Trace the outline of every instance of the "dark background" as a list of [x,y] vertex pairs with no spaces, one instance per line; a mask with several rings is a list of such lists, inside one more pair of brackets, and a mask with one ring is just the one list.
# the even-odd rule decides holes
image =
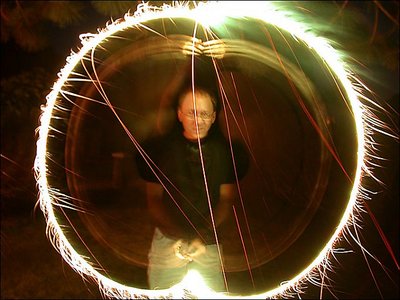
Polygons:
[[[35,145],[36,139],[35,130],[39,124],[40,105],[45,104],[45,98],[71,50],[79,46],[79,33],[94,32],[112,17],[117,18],[130,8],[135,9],[137,1],[108,3],[73,2],[1,1],[1,12],[1,184],[1,299],[92,299],[100,297],[97,286],[84,280],[67,265],[46,238],[46,224],[39,208],[35,207],[37,195],[33,173],[33,163],[36,152]],[[316,23],[319,18],[330,25],[324,30],[338,42],[338,47],[349,52],[357,67],[356,72],[372,91],[369,97],[381,107],[374,107],[374,113],[389,127],[384,130],[395,137],[377,133],[374,137],[377,149],[376,155],[383,158],[373,170],[374,174],[383,184],[371,179],[366,180],[366,188],[376,192],[371,199],[366,201],[366,213],[360,216],[362,229],[359,238],[365,251],[349,236],[342,243],[344,249],[351,249],[354,253],[336,254],[337,261],[333,260],[332,286],[321,293],[319,288],[310,284],[301,298],[313,298],[390,299],[399,297],[399,196],[398,135],[399,91],[398,84],[399,76],[398,49],[399,4],[394,1],[331,2],[328,10],[321,2],[308,2],[294,1],[293,6],[307,12]]]

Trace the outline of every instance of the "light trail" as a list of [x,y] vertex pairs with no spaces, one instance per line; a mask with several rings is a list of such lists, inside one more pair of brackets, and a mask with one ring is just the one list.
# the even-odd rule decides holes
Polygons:
[[[357,219],[363,206],[363,200],[370,194],[361,188],[363,177],[373,175],[369,165],[371,161],[369,150],[374,132],[381,129],[374,119],[370,119],[369,108],[364,104],[363,87],[357,86],[358,81],[345,60],[344,54],[334,49],[329,40],[319,36],[305,23],[297,21],[289,11],[283,10],[273,2],[223,2],[200,3],[191,10],[187,4],[176,3],[170,6],[154,7],[142,4],[134,14],[125,14],[124,19],[109,24],[97,34],[81,34],[82,48],[76,53],[72,53],[67,59],[67,63],[61,71],[52,91],[47,97],[47,104],[42,109],[37,147],[37,154],[34,167],[39,192],[39,202],[47,223],[47,234],[51,242],[63,258],[78,274],[92,279],[99,287],[101,292],[105,297],[116,298],[185,298],[193,295],[203,298],[222,298],[253,299],[297,296],[303,292],[308,283],[324,286],[327,275],[332,268],[330,258],[341,251],[335,245],[351,231],[349,227],[354,226],[354,231],[358,233]],[[96,47],[101,47],[115,34],[121,31],[134,28],[151,31],[150,27],[142,24],[152,20],[163,19],[174,19],[180,18],[191,19],[209,29],[216,36],[212,28],[223,23],[226,18],[249,18],[272,25],[284,31],[290,32],[293,38],[306,44],[309,49],[317,53],[344,89],[343,97],[349,102],[357,134],[357,166],[352,180],[353,184],[346,208],[340,221],[328,242],[309,265],[288,281],[282,282],[280,286],[256,295],[240,295],[216,294],[202,286],[198,289],[188,278],[170,289],[156,291],[136,288],[118,283],[100,273],[95,267],[76,251],[66,236],[54,212],[54,206],[60,206],[65,200],[59,200],[58,191],[53,190],[47,179],[50,173],[48,162],[51,158],[51,150],[47,146],[53,132],[58,130],[51,125],[54,111],[58,108],[59,94],[64,95],[63,86],[72,80],[68,77],[75,72],[76,66],[86,59],[89,52],[92,56]],[[109,101],[100,83],[100,79],[91,79],[103,97]],[[95,71],[94,56],[91,62]],[[196,51],[194,46],[187,51]],[[223,51],[215,54],[224,56]],[[116,113],[110,102],[109,107]],[[359,239],[356,235],[355,240]]]

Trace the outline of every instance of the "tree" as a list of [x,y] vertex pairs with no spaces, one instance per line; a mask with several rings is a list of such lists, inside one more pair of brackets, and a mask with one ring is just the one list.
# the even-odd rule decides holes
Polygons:
[[140,1],[43,1],[24,1],[17,0],[13,1],[0,1],[1,15],[1,42],[6,43],[12,40],[23,49],[29,52],[33,52],[43,50],[48,44],[47,36],[49,26],[55,26],[61,28],[81,23],[87,15],[88,10],[94,10],[103,15],[115,18],[120,17],[129,10],[133,13],[136,9],[137,5]]

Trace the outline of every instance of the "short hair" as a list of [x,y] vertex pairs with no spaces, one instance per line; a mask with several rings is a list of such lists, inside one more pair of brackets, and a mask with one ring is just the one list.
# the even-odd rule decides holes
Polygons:
[[[216,98],[213,93],[206,89],[199,87],[195,87],[194,90],[195,95],[198,96],[205,96],[209,98],[212,104],[214,112],[217,111],[217,102]],[[183,101],[184,96],[189,93],[193,94],[193,88],[191,87],[184,89],[180,94],[178,98],[178,104],[177,108],[179,109]]]

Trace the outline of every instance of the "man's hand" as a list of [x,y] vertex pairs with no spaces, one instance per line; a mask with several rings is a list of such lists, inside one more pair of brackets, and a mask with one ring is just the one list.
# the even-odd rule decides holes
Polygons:
[[197,239],[192,240],[188,247],[188,254],[191,258],[195,258],[195,257],[203,254],[206,252],[206,248],[202,241],[201,240],[196,238]]
[[206,252],[206,248],[204,244],[199,240],[201,239],[195,239],[190,242],[190,243],[179,240],[174,244],[173,248],[175,255],[179,258],[184,260],[193,261],[193,257],[194,258],[205,253]]
[[192,259],[189,255],[187,249],[188,249],[188,245],[187,243],[182,241],[183,240],[178,240],[173,246],[173,248],[175,255],[179,258],[183,260],[187,260],[192,261]]

